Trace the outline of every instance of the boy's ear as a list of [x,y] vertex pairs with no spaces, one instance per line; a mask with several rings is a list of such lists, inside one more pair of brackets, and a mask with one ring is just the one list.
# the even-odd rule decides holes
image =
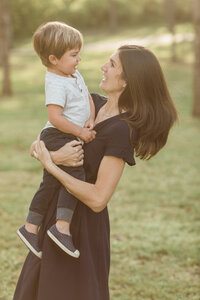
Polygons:
[[49,57],[49,62],[54,65],[57,65],[57,62],[58,60],[55,55],[49,55],[48,59]]

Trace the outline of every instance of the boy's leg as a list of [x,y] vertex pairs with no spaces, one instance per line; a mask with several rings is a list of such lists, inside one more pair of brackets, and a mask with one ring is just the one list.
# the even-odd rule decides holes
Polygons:
[[21,239],[25,244],[37,257],[42,258],[42,252],[39,246],[38,235],[38,229],[42,222],[44,216],[48,209],[49,203],[54,195],[57,189],[58,190],[61,185],[56,179],[45,170],[44,171],[43,181],[40,185],[40,187],[34,196],[30,206],[30,209],[26,220],[26,224],[17,230],[17,233]]
[[[55,193],[61,186],[60,182],[53,176],[44,169],[43,174],[43,180],[40,185],[40,186],[33,198],[29,209],[29,213],[26,221],[29,225],[33,225],[40,226],[45,215],[48,209],[50,203]],[[47,128],[42,131],[40,135],[40,139],[44,142],[48,150],[53,151],[57,150],[66,143],[67,139],[64,138],[63,133],[55,128]]]
[[[59,220],[59,219],[64,220],[70,223],[71,223],[72,217],[78,201],[76,197],[75,197],[67,191],[67,189],[62,185],[61,185],[59,193],[58,201],[57,206],[57,214],[56,219]],[[85,175],[84,168],[82,167],[68,167],[60,166],[62,170],[63,170],[72,176],[80,180],[85,181]]]
[[[27,228],[34,225],[38,227],[42,222],[44,216],[48,210],[49,204],[54,196],[56,191],[61,188],[59,199],[63,199],[63,193],[65,196],[66,190],[60,183],[60,182],[45,170],[44,171],[44,177],[39,189],[35,195],[32,201],[26,223]],[[41,140],[43,140],[48,150],[52,151],[56,151],[63,146],[68,142],[77,138],[75,137],[61,132],[55,128],[50,128],[43,130],[40,136]],[[52,226],[48,231],[49,236],[55,241],[52,237],[52,233],[56,234],[59,238],[59,244],[63,239],[65,244],[67,239],[67,246],[68,248],[66,252],[72,256],[77,257],[79,256],[79,251],[75,249],[70,235],[64,235],[57,230],[56,226]],[[72,200],[73,204],[69,209],[68,213],[63,214],[63,218],[70,220],[72,218],[73,212],[75,208],[77,200],[73,197],[74,199]],[[73,173],[75,168],[64,167],[60,166],[65,170],[70,173],[69,170]],[[84,170],[81,166],[81,175],[80,179],[84,179]],[[67,191],[67,197],[72,196]],[[64,247],[57,243],[61,248]],[[80,171],[78,172],[76,171],[75,173],[80,173]],[[58,199],[58,204],[60,201]],[[67,203],[67,207],[69,206]]]
[[[57,215],[56,217],[57,221],[56,225],[54,225],[48,230],[48,234],[53,241],[64,251],[68,254],[74,257],[79,257],[80,253],[73,244],[72,237],[70,234],[70,225],[73,215],[75,209],[78,201],[73,195],[68,192],[64,186],[61,186],[60,188],[57,207]],[[76,167],[72,168],[60,166],[62,169],[74,177],[81,180],[85,180],[85,175],[83,167]]]
[[35,194],[32,200],[29,208],[29,212],[26,221],[28,223],[33,224],[37,226],[40,226],[47,211],[52,198],[54,197],[55,193],[60,187],[61,185],[59,181],[44,169],[43,172],[43,180],[41,183],[39,188]]
[[[43,218],[47,211],[49,206],[50,202],[54,196],[56,191],[58,190],[61,185],[60,182],[45,170],[44,171],[43,180],[38,190],[34,196],[31,203],[25,226],[23,226],[17,230],[18,235],[30,250],[36,255],[41,258],[42,254],[39,245],[37,231],[43,220]],[[43,130],[40,136],[47,146],[48,150],[56,150],[60,148],[60,138],[56,139],[57,137],[57,131],[49,129],[51,130]]]

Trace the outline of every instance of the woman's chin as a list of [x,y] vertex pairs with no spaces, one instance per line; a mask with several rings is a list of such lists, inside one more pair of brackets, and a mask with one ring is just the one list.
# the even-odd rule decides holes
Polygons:
[[99,88],[105,92],[106,92],[106,90],[104,82],[101,81],[100,85],[99,83]]

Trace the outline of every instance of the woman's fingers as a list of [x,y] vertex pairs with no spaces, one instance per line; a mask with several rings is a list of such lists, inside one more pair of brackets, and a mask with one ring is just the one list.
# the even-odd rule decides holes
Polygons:
[[45,144],[44,142],[39,139],[38,140],[35,148],[36,150],[36,156],[38,157],[42,152],[42,151],[46,149]]
[[46,147],[44,142],[42,141],[39,142],[41,149],[45,149]]
[[83,159],[84,155],[84,153],[83,149],[81,149],[77,151],[76,152],[74,155],[74,159],[78,161],[81,161],[79,160]]
[[30,154],[33,158],[34,156],[33,150],[34,152],[35,150],[35,145],[37,142],[38,141],[34,141],[31,145],[30,148]]
[[84,156],[84,154],[82,154],[79,156],[79,160],[83,160]]
[[34,150],[33,149],[33,154],[34,158],[38,159],[38,155],[36,151]]
[[62,147],[56,151],[52,152],[51,151],[51,155],[55,164],[59,165],[70,166],[76,166],[82,165],[81,159],[82,160],[84,156],[84,152],[82,148],[82,144],[80,141],[74,140],[72,141],[67,143]]
[[40,148],[39,142],[37,139],[37,142],[35,146],[35,150],[37,157],[39,156]]
[[74,162],[73,166],[75,167],[82,166],[84,161],[83,160],[79,160],[81,161]]
[[73,140],[72,141],[67,144],[69,144],[73,147],[75,147],[79,145],[82,145],[81,141]]
[[79,145],[75,147],[73,147],[75,153],[81,153],[79,152],[83,151],[82,147],[83,146]]

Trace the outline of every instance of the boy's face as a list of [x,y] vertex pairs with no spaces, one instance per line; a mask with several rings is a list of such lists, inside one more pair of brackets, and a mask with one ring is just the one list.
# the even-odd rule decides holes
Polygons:
[[[58,75],[65,76],[70,76],[75,73],[77,66],[81,59],[80,54],[79,56],[80,49],[74,49],[70,50],[67,50],[60,59],[56,58],[54,55],[50,55],[49,58],[51,64],[53,69]],[[51,67],[50,68],[51,70]]]

